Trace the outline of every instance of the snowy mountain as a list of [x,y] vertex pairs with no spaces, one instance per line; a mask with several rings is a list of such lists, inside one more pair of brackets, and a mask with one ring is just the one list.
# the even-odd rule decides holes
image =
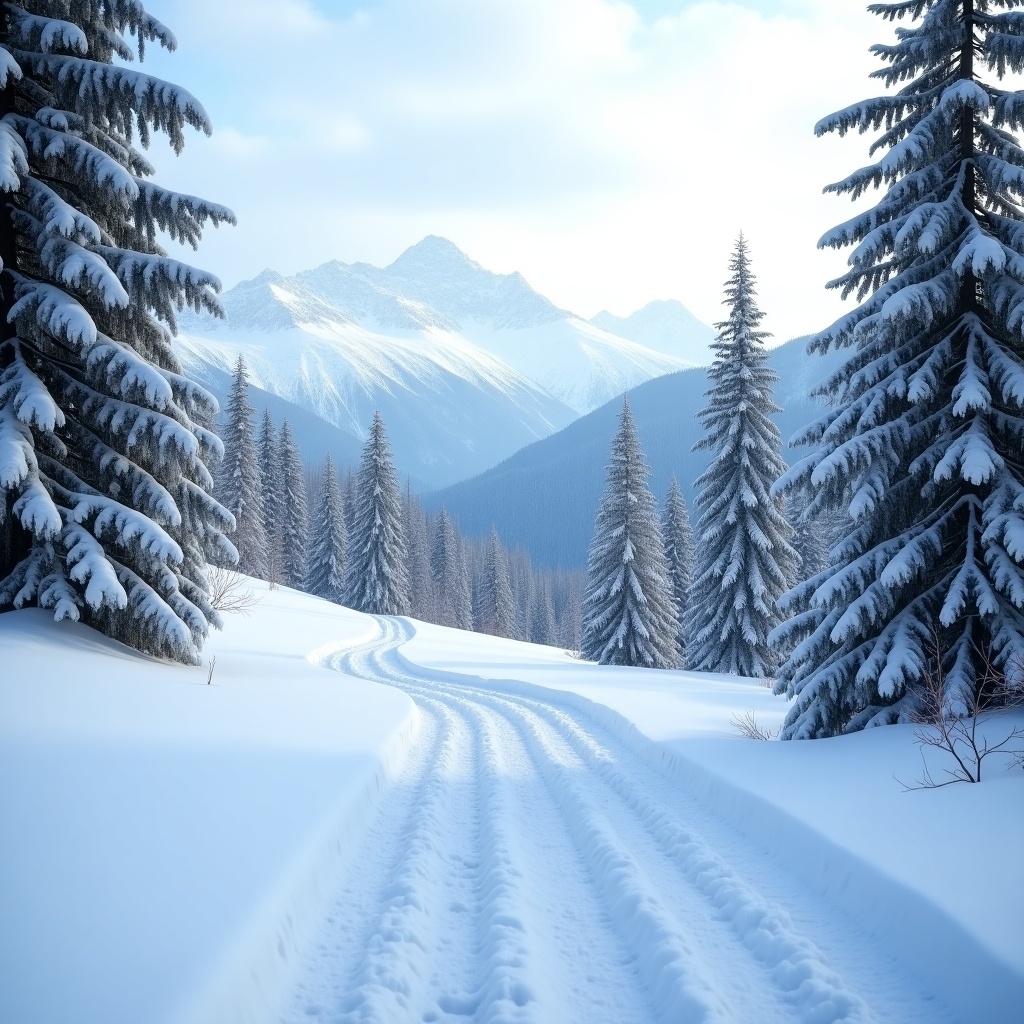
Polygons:
[[334,261],[287,278],[269,269],[224,294],[225,321],[190,313],[182,315],[177,349],[188,370],[217,391],[239,354],[245,356],[254,386],[306,409],[359,440],[376,407],[387,422],[400,471],[439,487],[483,471],[522,447],[548,435],[630,387],[690,364],[684,360],[611,333],[559,308],[531,288],[520,274],[497,275],[476,264],[449,241],[430,235],[385,268]]
[[715,337],[714,329],[700,321],[678,300],[655,300],[627,317],[618,317],[605,310],[591,318],[590,322],[605,331],[636,342],[662,354],[676,357],[698,366],[709,365],[713,358],[710,346]]
[[[443,504],[467,536],[485,536],[494,524],[506,546],[526,548],[536,565],[577,569],[585,566],[611,443],[623,405],[619,396],[551,436],[528,446],[483,474],[427,496],[428,507],[435,510]],[[697,417],[708,389],[707,371],[701,367],[654,379],[630,391],[629,399],[643,449],[652,468],[651,487],[660,501],[665,494],[670,476],[674,472],[692,509],[692,482],[707,468],[709,454],[691,450],[703,431]],[[821,414],[821,406],[809,396],[813,386],[846,356],[844,352],[808,357],[805,339],[801,337],[769,351],[768,363],[780,376],[773,393],[783,412],[773,417],[782,431],[784,457],[792,461],[805,451],[786,447],[793,434]]]

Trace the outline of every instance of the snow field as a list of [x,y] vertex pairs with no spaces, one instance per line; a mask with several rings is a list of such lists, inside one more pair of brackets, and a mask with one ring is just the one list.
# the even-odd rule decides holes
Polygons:
[[[764,725],[776,726],[786,705],[759,685],[739,679],[588,666],[555,650],[397,619],[375,619],[254,582],[263,599],[248,620],[233,616],[206,653],[217,658],[214,676],[139,657],[77,625],[54,625],[43,612],[17,612],[0,618],[0,1021],[338,1024],[355,1021],[764,1022],[888,1021],[906,1024],[1016,1021],[1024,990],[1019,923],[1022,894],[1011,859],[990,852],[1019,846],[1018,777],[998,774],[981,786],[903,795],[890,773],[914,778],[917,751],[898,727],[835,741],[760,743],[740,740],[728,724],[732,712],[753,707]],[[984,873],[950,868],[988,851]]]
[[211,686],[206,686],[207,666],[189,669],[141,657],[76,624],[55,624],[46,612],[24,611],[0,615],[0,998],[0,1020],[23,1024],[121,1024],[271,1020],[324,903],[370,810],[399,768],[418,721],[416,709],[403,694],[315,668],[306,655],[320,647],[319,658],[377,636],[373,620],[287,590],[270,591],[253,581],[262,598],[249,619],[229,615],[225,632],[214,636],[205,653],[217,659]]
[[[405,620],[382,620],[382,647],[359,666],[343,665],[400,687],[424,708],[442,706],[466,725],[467,759],[476,766],[479,816],[471,818],[461,798],[444,801],[445,822],[433,821],[430,858],[436,869],[418,875],[415,888],[401,888],[402,899],[425,909],[432,926],[415,930],[416,959],[408,960],[394,940],[407,933],[362,917],[362,907],[390,906],[395,879],[385,871],[374,880],[349,878],[285,1020],[397,1020],[596,1021],[948,1021],[954,1018],[864,933],[775,863],[765,867],[765,852],[689,798],[617,736],[574,708],[551,705],[561,697],[530,686],[530,697],[456,673],[415,667],[397,648],[420,627]],[[353,994],[348,978],[363,977],[358,946],[349,936],[353,920],[387,944],[386,971],[391,1013],[383,1013],[373,985]],[[451,787],[453,777],[447,759],[409,758],[427,772],[398,782],[402,789]],[[475,902],[446,903],[452,891],[466,892],[464,874],[441,868],[468,845],[475,853]],[[467,950],[445,937],[460,927],[477,936],[475,974],[458,967]],[[439,629],[461,647],[452,660],[468,653],[474,639]],[[391,852],[381,862],[406,865]],[[364,851],[381,852],[371,836]]]
[[[765,864],[784,865],[800,889],[813,889],[824,905],[840,911],[879,947],[917,973],[926,988],[965,1020],[1015,1021],[1024,996],[1024,945],[1019,924],[1024,915],[1024,889],[1008,862],[991,857],[991,849],[1008,849],[1024,842],[1024,816],[1013,812],[1020,804],[1021,777],[993,766],[983,787],[956,786],[937,791],[905,793],[893,776],[912,782],[921,772],[912,728],[890,727],[826,742],[762,743],[740,739],[729,721],[735,712],[754,707],[759,721],[771,729],[781,722],[787,705],[759,683],[730,677],[586,667],[554,649],[501,640],[466,641],[453,656],[447,630],[418,623],[416,635],[395,655],[406,670],[534,703],[548,714],[581,716],[648,767],[677,804],[685,797],[702,812],[709,808],[762,854],[744,866],[748,882],[760,878]],[[788,893],[778,901],[795,920],[801,920],[799,897]],[[988,726],[1006,732],[1012,724],[1005,718]],[[752,930],[749,942],[767,941],[760,928]],[[755,891],[779,880],[771,871]],[[830,955],[846,941],[821,946]],[[984,872],[963,868],[984,863]],[[597,772],[608,768],[594,760]]]

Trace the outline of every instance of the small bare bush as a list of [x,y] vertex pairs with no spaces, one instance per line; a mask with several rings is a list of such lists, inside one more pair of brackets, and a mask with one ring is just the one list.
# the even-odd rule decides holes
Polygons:
[[[906,790],[938,788],[958,782],[979,783],[982,778],[983,763],[994,754],[1008,756],[1024,768],[1024,727],[1014,727],[1000,739],[990,739],[986,730],[979,730],[980,721],[1010,709],[1024,707],[1024,663],[1016,660],[1000,672],[988,658],[984,660],[981,678],[965,714],[957,716],[951,714],[946,702],[945,676],[937,637],[934,644],[932,667],[922,678],[920,705],[910,719],[919,726],[914,735],[921,749],[923,768],[921,777],[912,784],[901,783]],[[937,777],[933,775],[925,754],[926,749],[939,750],[950,758],[952,763]]]
[[757,723],[755,714],[751,709],[740,714],[733,714],[731,722],[743,738],[767,741],[777,738],[778,730],[769,730]]
[[248,586],[244,577],[232,570],[212,566],[209,571],[210,599],[214,609],[221,612],[247,615],[260,603],[260,597]]

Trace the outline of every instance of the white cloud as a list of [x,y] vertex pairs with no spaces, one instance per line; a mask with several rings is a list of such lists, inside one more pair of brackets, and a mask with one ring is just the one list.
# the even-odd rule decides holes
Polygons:
[[782,6],[790,13],[766,14],[738,2],[660,3],[654,19],[617,0],[381,0],[358,5],[254,0],[154,0],[148,5],[179,35],[180,54],[153,62],[156,72],[180,82],[201,97],[215,122],[214,140],[194,139],[178,162],[156,153],[162,181],[234,205],[240,227],[212,236],[199,257],[229,283],[269,265],[286,272],[331,259],[388,261],[425,233],[446,234],[484,264],[500,270],[518,269],[553,301],[588,315],[605,305],[624,313],[656,297],[678,297],[705,320],[717,319],[729,247],[741,227],[751,240],[769,327],[781,339],[821,327],[841,308],[821,287],[841,269],[841,258],[814,250],[819,234],[849,212],[820,188],[866,160],[864,140],[813,139],[816,119],[878,88],[865,77],[874,66],[865,47],[892,29],[864,13],[861,0],[827,0]]

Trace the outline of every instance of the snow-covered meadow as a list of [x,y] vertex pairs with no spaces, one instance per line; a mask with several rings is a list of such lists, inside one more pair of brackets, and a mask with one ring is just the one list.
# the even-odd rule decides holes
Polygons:
[[[607,1020],[667,1018],[680,1005],[704,1006],[707,1019],[752,1019],[730,987],[772,978],[780,1005],[765,1004],[761,1019],[1014,1020],[1024,997],[1024,888],[1013,852],[1024,844],[1024,774],[994,770],[984,784],[905,793],[892,774],[911,782],[921,770],[911,728],[894,727],[822,742],[780,743],[742,740],[730,720],[749,709],[769,729],[780,723],[786,705],[755,680],[586,665],[558,650],[399,619],[383,633],[378,620],[287,590],[254,583],[261,599],[249,618],[233,614],[205,652],[215,667],[184,668],[140,657],[78,625],[52,623],[44,612],[26,611],[0,616],[0,1019],[23,1022],[235,1021],[389,1019],[384,1008],[424,1011],[419,1002],[467,971],[478,1018],[520,1005],[501,993],[520,992],[522,1019],[551,1020],[601,1012],[598,998],[611,981],[596,978],[577,996],[559,978],[600,962],[608,935],[586,934],[579,964],[561,964],[558,933],[544,927],[542,877],[518,871],[534,837],[515,815],[526,768],[508,751],[523,742],[575,847],[552,836],[538,795],[535,824],[553,864],[563,855],[579,874],[581,917],[587,899],[645,956],[635,1005],[603,1003]],[[380,823],[424,772],[433,788],[461,786],[460,744],[430,764],[430,719],[445,700],[482,729],[481,807],[493,814],[492,841],[481,846],[479,873],[513,867],[498,895],[518,954],[503,960],[500,928],[486,965],[449,962],[429,945],[450,935],[446,921],[431,915],[429,933],[402,919],[419,946],[367,946],[361,900],[383,917],[414,914],[406,897],[398,904]],[[655,885],[654,841],[675,857],[709,913],[747,950],[727,977],[693,915],[678,924],[696,936],[689,968],[673,924],[671,895]],[[417,865],[412,904],[447,913],[451,866],[429,871],[430,843],[417,859],[416,830],[396,819],[399,848]],[[651,801],[691,800],[715,831],[714,856],[694,864],[677,831],[698,826],[680,811],[662,820]],[[546,731],[572,719],[613,752],[571,772]],[[604,809],[597,782],[619,793],[637,815],[635,833]],[[350,973],[322,966],[334,947],[355,963]],[[613,847],[621,859],[619,874],[601,874]],[[890,967],[871,989],[872,957]],[[715,993],[703,1004],[696,969]],[[415,952],[398,982],[388,973]],[[456,1005],[434,1000],[442,1020]],[[572,877],[560,883],[575,901]]]

